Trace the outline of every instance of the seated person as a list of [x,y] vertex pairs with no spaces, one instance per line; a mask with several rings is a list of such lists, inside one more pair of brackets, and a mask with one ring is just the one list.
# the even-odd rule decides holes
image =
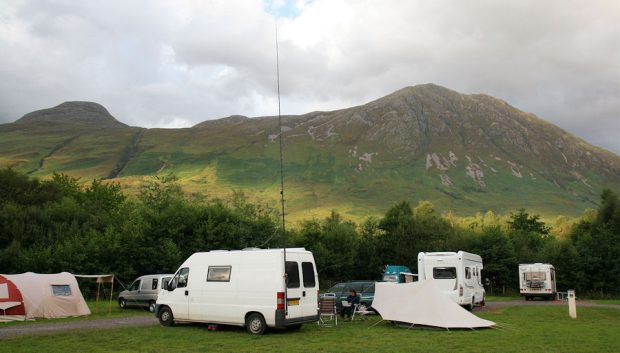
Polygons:
[[343,306],[340,313],[340,316],[344,318],[346,314],[350,320],[352,316],[355,306],[360,304],[360,298],[357,294],[355,289],[350,289],[350,294],[351,295],[347,296],[347,302],[351,305],[347,306],[349,307]]

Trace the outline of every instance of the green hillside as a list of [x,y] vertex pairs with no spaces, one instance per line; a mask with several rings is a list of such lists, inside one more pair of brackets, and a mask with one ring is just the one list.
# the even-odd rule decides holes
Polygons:
[[[530,114],[524,113],[502,101],[485,95],[464,95],[433,84],[405,88],[362,106],[330,112],[314,112],[298,116],[285,116],[283,130],[287,208],[292,219],[323,216],[334,208],[353,218],[382,213],[392,204],[401,200],[430,200],[441,210],[449,210],[465,215],[488,210],[504,213],[523,208],[548,216],[560,214],[578,215],[586,208],[595,206],[602,187],[620,189],[620,157],[596,147]],[[186,192],[203,194],[209,197],[226,197],[233,189],[242,190],[252,200],[275,205],[279,196],[278,126],[276,117],[249,118],[237,116],[202,123],[187,129],[146,129],[128,126],[118,121],[97,103],[67,102],[56,107],[31,113],[11,124],[0,125],[0,167],[9,166],[37,177],[47,177],[56,171],[87,180],[101,178],[120,182],[130,193],[147,177],[172,173],[178,177]]]

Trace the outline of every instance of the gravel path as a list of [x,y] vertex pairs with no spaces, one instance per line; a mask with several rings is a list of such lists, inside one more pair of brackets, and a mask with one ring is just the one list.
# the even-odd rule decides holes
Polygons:
[[138,316],[134,317],[107,319],[86,320],[62,323],[51,323],[27,325],[29,324],[4,327],[3,329],[0,325],[0,339],[5,338],[24,335],[54,334],[63,331],[67,331],[87,329],[100,329],[115,328],[158,325],[158,320],[153,316]]

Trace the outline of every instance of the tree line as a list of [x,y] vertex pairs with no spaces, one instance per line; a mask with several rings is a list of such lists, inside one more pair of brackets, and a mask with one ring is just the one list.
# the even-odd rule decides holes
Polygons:
[[518,263],[551,262],[556,268],[559,290],[572,289],[592,295],[620,296],[620,202],[615,191],[603,190],[598,209],[587,210],[577,221],[561,216],[553,225],[547,225],[538,216],[521,209],[503,217],[490,212],[469,217],[457,217],[449,213],[440,216],[429,201],[423,201],[414,207],[406,201],[395,204],[381,217],[370,217],[359,224],[345,219],[334,210],[327,218],[304,220],[282,237],[278,211],[268,206],[248,202],[242,192],[236,191],[226,200],[185,195],[174,177],[156,177],[142,184],[136,197],[127,197],[118,184],[96,180],[85,184],[66,175],[58,174],[47,180],[39,180],[10,169],[2,169],[0,173],[0,273],[40,272],[47,273],[66,271],[77,274],[114,273],[124,282],[143,274],[174,272],[187,257],[197,251],[259,247],[303,246],[314,253],[322,288],[337,281],[356,279],[379,279],[385,264],[406,265],[416,272],[418,251],[467,251],[481,255],[484,262],[483,276],[489,279],[491,292],[518,292]]

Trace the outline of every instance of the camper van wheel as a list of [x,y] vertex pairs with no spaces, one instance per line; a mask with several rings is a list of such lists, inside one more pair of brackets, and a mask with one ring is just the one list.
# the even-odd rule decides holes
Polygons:
[[127,306],[126,300],[124,298],[120,298],[119,301],[119,306],[121,309],[125,309]]
[[253,313],[246,318],[246,328],[250,334],[261,335],[266,331],[266,324],[264,319],[261,315],[257,313]]
[[149,301],[149,305],[148,308],[151,313],[154,313],[155,309],[155,305],[156,305],[155,301]]
[[159,321],[162,326],[171,326],[174,324],[174,320],[172,312],[170,308],[168,307],[163,307],[159,312]]

